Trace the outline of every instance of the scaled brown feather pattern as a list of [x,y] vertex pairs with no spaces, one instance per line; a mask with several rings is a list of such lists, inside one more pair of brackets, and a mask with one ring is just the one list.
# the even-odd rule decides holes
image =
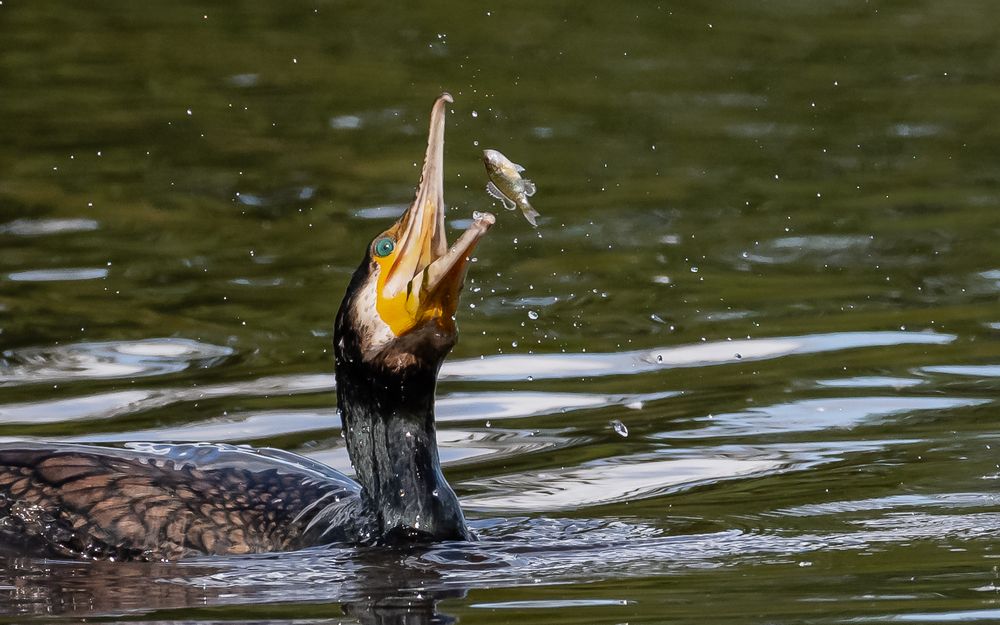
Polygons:
[[60,449],[5,449],[0,464],[0,541],[12,544],[23,542],[25,548],[53,556],[150,560],[173,559],[195,554],[238,554],[280,551],[296,548],[305,536],[310,521],[324,509],[316,502],[333,501],[352,495],[336,483],[313,480],[275,468],[251,469],[236,467],[199,468],[168,458],[138,454],[120,457],[72,447]]

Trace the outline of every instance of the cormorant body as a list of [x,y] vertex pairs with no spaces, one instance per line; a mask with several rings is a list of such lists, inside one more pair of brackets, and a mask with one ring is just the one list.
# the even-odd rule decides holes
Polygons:
[[444,93],[433,106],[427,151],[415,201],[398,221],[372,241],[349,285],[336,319],[334,337],[338,409],[357,481],[305,457],[278,450],[214,444],[132,444],[123,449],[60,443],[29,442],[0,444],[0,551],[46,556],[112,559],[175,559],[191,555],[262,553],[333,543],[380,544],[419,541],[472,539],[456,495],[441,473],[434,424],[434,394],[439,367],[457,339],[454,316],[470,253],[495,220],[489,213],[476,213],[471,226],[449,249],[444,231],[443,156],[445,106],[452,98]]

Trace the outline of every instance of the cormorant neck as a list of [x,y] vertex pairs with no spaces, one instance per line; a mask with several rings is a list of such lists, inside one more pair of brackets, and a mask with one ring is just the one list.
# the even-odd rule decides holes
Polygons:
[[366,510],[376,524],[374,540],[385,542],[432,540],[467,540],[472,538],[464,519],[457,497],[441,473],[434,419],[434,397],[437,374],[444,354],[431,360],[416,359],[407,366],[391,370],[383,359],[365,360],[355,348],[357,337],[338,324],[335,342],[337,396],[348,452],[362,488]]

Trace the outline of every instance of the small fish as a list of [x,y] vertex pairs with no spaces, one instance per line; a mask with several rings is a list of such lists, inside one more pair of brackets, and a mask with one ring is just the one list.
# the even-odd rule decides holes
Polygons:
[[488,149],[483,151],[483,159],[490,182],[487,185],[487,192],[493,197],[501,201],[506,209],[511,210],[520,209],[531,226],[537,227],[536,218],[540,215],[529,203],[528,198],[533,196],[537,189],[533,182],[520,176],[524,168],[514,163],[497,150]]

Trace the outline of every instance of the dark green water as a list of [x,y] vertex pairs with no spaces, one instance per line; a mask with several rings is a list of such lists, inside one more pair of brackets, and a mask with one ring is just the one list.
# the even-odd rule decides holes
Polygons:
[[[330,328],[342,291],[365,246],[413,196],[431,101],[444,89],[456,96],[448,127],[446,198],[458,227],[475,210],[498,210],[499,223],[480,247],[460,311],[461,340],[439,384],[439,432],[447,473],[483,541],[412,552],[325,550],[271,556],[141,565],[6,560],[0,574],[0,614],[9,621],[102,619],[136,622],[442,623],[682,623],[994,622],[1000,619],[1000,124],[1000,25],[992,2],[522,3],[429,3],[419,10],[333,2],[87,3],[3,0],[0,9],[0,437],[102,442],[204,440],[278,446],[348,469],[332,392]],[[497,147],[528,168],[543,218],[537,231],[487,198],[479,151]]]

